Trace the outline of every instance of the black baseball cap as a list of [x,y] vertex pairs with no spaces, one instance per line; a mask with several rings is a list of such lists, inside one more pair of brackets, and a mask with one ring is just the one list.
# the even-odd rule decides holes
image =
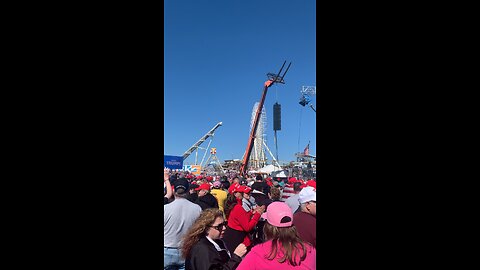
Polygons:
[[175,192],[179,191],[177,190],[179,189],[183,189],[184,191],[188,191],[189,189],[189,183],[187,179],[185,178],[180,178],[176,180],[174,186]]

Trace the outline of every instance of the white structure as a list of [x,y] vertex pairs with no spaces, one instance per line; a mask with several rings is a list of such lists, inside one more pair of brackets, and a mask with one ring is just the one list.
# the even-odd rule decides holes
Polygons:
[[[264,167],[266,164],[267,159],[266,157],[264,145],[266,145],[266,128],[267,120],[265,107],[263,107],[260,116],[256,132],[251,154],[249,158],[249,165],[251,169],[256,168],[256,169]],[[257,109],[259,102],[256,102],[253,107],[252,111],[250,127],[250,133],[252,129]]]

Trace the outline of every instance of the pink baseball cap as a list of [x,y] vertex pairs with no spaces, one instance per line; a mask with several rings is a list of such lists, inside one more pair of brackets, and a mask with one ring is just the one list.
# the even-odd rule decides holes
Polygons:
[[292,226],[293,222],[293,214],[291,209],[286,203],[276,201],[278,202],[273,202],[268,205],[266,212],[262,214],[262,218],[266,219],[268,223],[276,227],[288,227]]

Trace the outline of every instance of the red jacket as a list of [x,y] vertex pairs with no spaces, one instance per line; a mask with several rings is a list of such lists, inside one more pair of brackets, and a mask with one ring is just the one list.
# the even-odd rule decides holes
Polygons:
[[[252,211],[247,212],[242,206],[241,200],[238,200],[237,203],[231,211],[229,215],[228,222],[228,226],[233,229],[240,231],[251,232],[261,217],[260,213],[256,212],[253,215]],[[247,234],[244,239],[243,243],[247,246],[251,246],[251,241]]]

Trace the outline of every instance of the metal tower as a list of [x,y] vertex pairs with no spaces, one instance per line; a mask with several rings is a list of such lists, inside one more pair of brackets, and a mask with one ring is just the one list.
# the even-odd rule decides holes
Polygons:
[[310,102],[311,100],[311,96],[315,96],[316,94],[316,86],[302,86],[302,90],[300,91],[302,96],[301,96],[299,104],[303,106],[304,106],[310,103],[310,109],[311,108],[316,114],[316,110],[314,107]]
[[[209,131],[193,145],[183,154],[183,160],[186,160],[193,151],[196,150],[195,159],[195,165],[197,165],[198,149],[206,150],[205,151],[205,152],[201,162],[200,165],[203,165],[203,162],[205,158],[207,151],[206,151],[210,146],[211,142],[212,142],[215,130],[222,125],[222,122],[219,122]],[[210,138],[210,140],[207,147],[206,148],[200,147],[200,146],[206,139]]]
[[[249,158],[249,163],[252,168],[261,168],[265,166],[267,160],[264,145],[266,144],[266,140],[267,120],[265,107],[263,107],[260,116],[257,129],[255,134],[254,143],[251,154]],[[250,131],[252,130],[254,124],[256,112],[260,102],[256,102],[253,107],[252,112],[251,118]]]
[[225,175],[225,172],[221,164],[216,155],[216,148],[211,148],[210,151],[210,155],[207,160],[205,164],[205,166],[203,170],[211,174],[214,173],[218,173],[222,175]]

